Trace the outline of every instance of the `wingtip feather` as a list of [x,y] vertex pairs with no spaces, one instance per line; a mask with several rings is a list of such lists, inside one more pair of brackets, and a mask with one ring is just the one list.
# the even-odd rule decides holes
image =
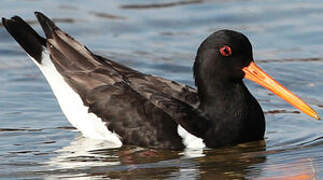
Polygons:
[[53,33],[57,28],[58,30],[58,28],[52,20],[42,13],[40,12],[36,12],[34,13],[38,20],[47,38],[52,38]]
[[39,63],[41,63],[41,55],[43,50],[43,46],[45,46],[46,42],[46,40],[40,36],[33,30],[31,26],[26,23],[23,19],[18,16],[14,16],[10,19],[2,18],[2,22],[5,28],[11,35],[20,45],[25,51]]

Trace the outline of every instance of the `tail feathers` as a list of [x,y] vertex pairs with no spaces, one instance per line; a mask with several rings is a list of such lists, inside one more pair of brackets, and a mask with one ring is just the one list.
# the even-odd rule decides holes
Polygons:
[[7,30],[12,36],[27,53],[40,64],[41,64],[42,54],[42,50],[43,52],[45,45],[46,47],[46,39],[43,38],[33,30],[31,26],[27,24],[24,20],[17,16],[15,16],[10,19],[8,19],[2,18],[2,23]]
[[47,39],[51,39],[53,35],[53,32],[58,29],[59,29],[51,19],[50,19],[42,13],[40,12],[35,12],[35,14],[45,34],[47,38]]
[[[93,53],[82,44],[56,26],[54,22],[46,16],[39,12],[34,12],[47,38],[48,44],[48,48],[51,54],[51,58],[55,65],[61,64],[63,69],[81,69],[86,70],[95,68],[103,63],[93,55]],[[65,60],[67,62],[61,62]]]
[[58,28],[53,21],[40,12],[34,12],[46,36],[46,39],[40,36],[23,20],[19,17],[15,16],[10,19],[2,18],[3,24],[8,31],[27,53],[40,64],[42,64],[42,51],[46,48],[50,54],[50,58],[51,60],[59,71],[59,72],[75,70],[75,71],[84,70],[94,69],[102,65],[103,61],[95,56],[93,53],[82,44]]

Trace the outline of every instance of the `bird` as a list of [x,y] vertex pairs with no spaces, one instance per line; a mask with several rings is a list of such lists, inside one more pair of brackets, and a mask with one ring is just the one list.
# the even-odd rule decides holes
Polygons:
[[85,46],[62,30],[49,18],[40,12],[34,13],[46,37],[41,36],[19,16],[14,16],[9,19],[2,17],[2,24],[11,35],[26,52],[31,59],[39,68],[47,80],[55,96],[62,111],[70,123],[78,129],[86,137],[105,140],[116,147],[124,145],[132,145],[149,148],[179,150],[187,148],[216,148],[224,146],[230,146],[252,141],[263,140],[265,131],[265,118],[262,108],[243,82],[244,78],[253,81],[266,88],[308,115],[316,119],[320,119],[319,115],[306,103],[276,81],[259,67],[254,62],[251,41],[243,34],[234,30],[224,29],[216,31],[207,37],[199,46],[193,66],[193,70],[196,88],[177,82],[153,75],[140,72],[110,59],[94,54]]

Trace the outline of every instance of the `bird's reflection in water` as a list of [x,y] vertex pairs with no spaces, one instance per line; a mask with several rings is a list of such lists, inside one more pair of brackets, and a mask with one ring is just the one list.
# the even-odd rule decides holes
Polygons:
[[[54,169],[70,169],[87,167],[98,166],[107,166],[118,165],[120,164],[118,156],[115,155],[115,152],[118,152],[118,149],[116,149],[107,142],[101,140],[97,140],[86,138],[79,136],[74,139],[69,145],[62,148],[56,151],[57,156],[51,159],[48,163]],[[95,151],[104,148],[108,148],[110,153],[111,154],[105,154],[95,153]]]
[[[148,149],[131,146],[125,146],[121,148],[113,148],[106,142],[81,137],[77,137],[70,145],[56,151],[57,156],[51,159],[48,163],[52,169],[52,173],[56,176],[69,177],[69,174],[73,174],[73,177],[84,178],[82,179],[98,177],[103,178],[127,179],[132,178],[137,179],[151,177],[163,179],[212,179],[216,178],[225,179],[230,179],[234,178],[243,179],[250,176],[248,168],[265,162],[266,157],[262,155],[265,149],[265,145],[264,141],[253,142],[232,147],[227,147],[218,149],[194,150],[176,151]],[[261,168],[257,168],[257,171],[252,171],[252,177],[258,177],[261,173]]]
[[253,179],[257,180],[313,180],[320,179],[316,177],[316,170],[314,162],[313,164],[313,159],[309,158],[305,158],[290,163],[274,164],[267,164],[263,169],[264,174],[256,178]]

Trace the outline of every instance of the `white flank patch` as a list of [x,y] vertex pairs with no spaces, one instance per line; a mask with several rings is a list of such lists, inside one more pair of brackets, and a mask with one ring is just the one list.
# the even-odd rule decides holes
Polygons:
[[42,59],[40,64],[31,57],[30,57],[40,69],[43,74],[47,80],[54,93],[63,112],[71,124],[79,130],[81,131],[84,136],[89,138],[105,140],[115,144],[114,148],[115,147],[121,147],[122,143],[118,135],[114,132],[109,131],[104,122],[98,117],[93,113],[88,113],[88,107],[84,106],[82,100],[78,94],[67,84],[62,76],[56,69],[50,58],[49,54],[46,49],[42,53]]
[[202,149],[206,147],[206,146],[201,138],[199,138],[193,135],[187,131],[180,125],[178,125],[178,133],[183,139],[183,143],[186,147],[188,149]]

